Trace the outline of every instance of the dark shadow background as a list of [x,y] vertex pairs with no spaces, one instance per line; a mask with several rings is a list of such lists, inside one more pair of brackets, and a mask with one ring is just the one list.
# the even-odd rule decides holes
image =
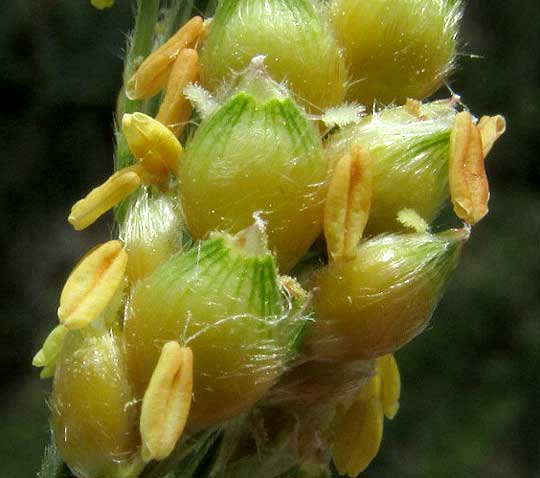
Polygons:
[[[386,423],[383,449],[366,476],[393,478],[453,477],[530,478],[540,475],[540,264],[538,249],[540,242],[540,211],[539,174],[540,130],[537,123],[540,111],[540,2],[536,1],[469,0],[462,32],[462,52],[480,55],[481,59],[463,56],[451,84],[475,114],[505,114],[509,130],[491,154],[488,165],[492,195],[490,215],[477,226],[465,251],[460,268],[435,317],[432,327],[397,355],[402,370],[403,384],[402,409],[394,421]],[[110,221],[101,221],[83,233],[75,233],[65,219],[72,204],[109,175],[112,167],[112,110],[121,79],[122,51],[131,22],[131,8],[127,0],[118,0],[115,8],[100,13],[89,6],[88,0],[9,0],[3,3],[0,15],[0,85],[1,89],[0,140],[2,145],[0,242],[2,266],[0,348],[1,386],[0,393],[0,467],[2,477],[34,477],[48,436],[46,399],[50,383],[38,381],[38,371],[31,369],[31,358],[56,320],[57,299],[69,270],[86,250],[109,237]]]

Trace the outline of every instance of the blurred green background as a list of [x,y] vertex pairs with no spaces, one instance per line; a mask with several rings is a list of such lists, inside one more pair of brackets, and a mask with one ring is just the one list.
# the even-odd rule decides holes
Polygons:
[[[469,0],[462,30],[460,67],[451,80],[451,87],[476,114],[505,114],[509,124],[508,132],[490,155],[488,166],[492,195],[490,215],[476,227],[462,259],[461,266],[428,331],[397,354],[403,377],[402,409],[394,421],[386,424],[382,452],[365,475],[371,478],[474,477],[540,477],[540,223],[539,167],[540,131],[537,121],[540,110],[540,2],[536,1]],[[1,292],[0,364],[2,375],[0,422],[0,476],[21,478],[35,476],[48,435],[46,399],[50,383],[38,381],[38,372],[30,367],[31,358],[54,323],[58,297],[69,270],[87,249],[110,236],[110,222],[102,221],[83,233],[75,233],[65,220],[71,204],[109,175],[112,167],[112,110],[121,79],[122,52],[131,23],[132,8],[128,0],[118,0],[114,9],[98,12],[85,0],[10,0],[3,2],[0,17],[0,82],[3,100],[0,115],[2,218],[0,222],[1,260],[5,267]]]

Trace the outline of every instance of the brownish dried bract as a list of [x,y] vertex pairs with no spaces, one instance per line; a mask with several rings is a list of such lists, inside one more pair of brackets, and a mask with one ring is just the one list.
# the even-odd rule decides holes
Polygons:
[[134,99],[150,98],[159,92],[166,86],[171,70],[172,66],[182,49],[194,47],[203,31],[203,22],[202,18],[197,16],[188,21],[183,27],[164,44],[159,48],[148,56],[128,82],[126,88],[126,94],[129,98]]
[[62,291],[58,313],[59,320],[66,328],[75,329],[84,327],[101,314],[105,309],[122,284],[127,265],[128,257],[120,241],[113,240],[96,247],[81,260],[70,275]]
[[469,224],[473,225],[480,221],[488,212],[489,187],[484,165],[484,157],[481,134],[479,128],[474,124],[472,115],[467,112],[461,112],[456,115],[450,138],[449,175],[450,194],[456,215]]
[[495,142],[503,135],[506,130],[506,122],[504,117],[500,115],[495,116],[483,116],[478,123],[478,127],[480,131],[482,140],[484,159],[491,150]]
[[355,249],[361,238],[367,222],[371,205],[372,185],[372,176],[371,159],[368,152],[357,147],[350,154],[346,154],[337,164],[334,174],[330,183],[324,214],[324,231],[330,258],[337,260],[341,258],[347,259],[353,257]]
[[186,123],[191,116],[192,109],[190,101],[186,98],[183,92],[187,85],[196,81],[199,74],[199,61],[197,52],[193,49],[183,49],[178,56],[172,68],[167,85],[165,96],[158,112],[156,119],[166,126],[177,136],[181,133]]
[[171,453],[183,431],[187,420],[191,404],[193,377],[193,357],[191,349],[187,347],[181,347],[177,342],[171,341],[163,346],[160,357],[144,395],[140,420],[140,431],[143,445],[142,456],[145,461],[164,459]]

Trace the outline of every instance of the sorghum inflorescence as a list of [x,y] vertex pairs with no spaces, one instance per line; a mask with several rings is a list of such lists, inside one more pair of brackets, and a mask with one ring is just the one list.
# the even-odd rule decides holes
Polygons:
[[[50,403],[55,444],[77,478],[195,477],[264,476],[268,478],[354,476],[366,468],[379,451],[385,417],[392,420],[398,411],[401,385],[394,353],[426,329],[474,226],[488,211],[489,188],[483,161],[506,127],[502,116],[476,118],[463,107],[458,98],[421,103],[440,86],[454,66],[462,2],[451,0],[330,0],[219,0],[213,19],[196,16],[187,22],[181,1],[166,2],[160,14],[158,0],[141,0],[118,108],[117,172],[73,206],[68,221],[78,230],[87,228],[110,209],[115,209],[119,237],[93,248],[72,271],[61,294],[57,325],[33,360],[43,378],[55,376]],[[449,202],[464,223],[445,231],[435,220]],[[95,0],[97,8],[112,6],[112,2]]]

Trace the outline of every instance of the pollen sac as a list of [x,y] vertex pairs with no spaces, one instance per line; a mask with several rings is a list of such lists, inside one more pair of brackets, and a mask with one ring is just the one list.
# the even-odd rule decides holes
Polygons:
[[500,115],[494,116],[483,116],[477,124],[478,128],[480,131],[483,149],[483,154],[484,158],[488,155],[495,143],[506,131],[506,121],[504,117]]
[[471,114],[467,112],[461,112],[456,117],[451,137],[450,144],[449,181],[451,197],[456,215],[467,223],[473,225],[480,221],[488,212],[489,186],[484,164],[485,157],[483,151],[484,146],[480,129],[474,124],[474,120]]
[[59,325],[48,335],[42,347],[33,358],[32,365],[36,367],[42,367],[43,369],[39,376],[43,379],[48,378],[54,375],[56,364],[62,348],[65,337],[67,333],[68,329],[62,325]]
[[66,282],[61,294],[58,315],[59,320],[67,329],[76,329],[83,328],[96,319],[106,310],[116,296],[122,289],[124,282],[124,276],[128,261],[128,256],[120,241],[114,240],[97,246],[84,256],[71,273]]
[[347,76],[344,59],[330,28],[320,16],[312,1],[298,0],[292,2],[285,0],[233,0],[220,2],[201,52],[201,79],[203,86],[214,91],[235,72],[241,71],[247,67],[253,57],[260,55],[266,56],[270,75],[277,81],[285,81],[295,94],[296,99],[309,109],[317,113],[322,109],[339,104],[344,99]]
[[385,232],[396,232],[404,229],[397,216],[402,209],[412,209],[429,224],[433,221],[449,197],[448,178],[450,138],[456,112],[450,101],[445,100],[418,106],[418,110],[413,110],[409,107],[390,108],[366,117],[358,124],[347,126],[330,138],[326,148],[326,156],[329,163],[333,167],[343,155],[348,153],[356,147],[361,147],[370,153],[372,160],[372,169],[373,181],[370,213],[364,235],[372,235]]
[[404,345],[425,329],[441,297],[445,287],[457,263],[462,244],[468,239],[469,231],[465,230],[451,230],[437,234],[408,234],[379,236],[361,243],[357,250],[356,258],[346,261],[334,261],[315,275],[313,282],[315,290],[315,322],[306,334],[305,345],[311,354],[320,359],[343,360],[355,360],[373,358],[393,352]]
[[160,358],[155,368],[144,396],[141,409],[140,428],[142,443],[142,457],[145,461],[165,459],[172,452],[184,429],[189,413],[192,397],[193,371],[193,356],[190,348],[181,348],[177,342],[171,341],[162,346]]
[[391,420],[396,416],[399,408],[399,401],[401,390],[401,380],[397,362],[392,354],[388,354],[377,359],[377,366],[379,374],[381,378],[381,387],[380,394],[381,402],[385,416]]
[[400,377],[396,362],[392,354],[389,354],[376,359],[373,375],[363,382],[349,407],[335,420],[332,453],[335,465],[340,474],[353,477],[364,471],[377,454],[382,440],[384,415],[390,419],[394,418],[399,407],[400,383]]
[[169,172],[176,173],[179,159],[182,153],[182,149],[181,145],[173,133],[164,125],[159,121],[148,116],[138,112],[133,114],[125,114],[122,119],[122,129],[130,150],[136,159],[140,161],[144,167],[149,173],[160,175],[165,175]]
[[75,475],[80,478],[106,477],[115,478],[138,476],[137,472],[141,466],[138,451],[140,445],[137,407],[127,377],[121,337],[116,331],[90,325],[82,330],[68,332],[58,361],[50,404],[52,416],[51,421],[56,443],[64,459]]
[[129,257],[127,268],[127,275],[131,285],[150,275],[161,263],[181,249],[183,228],[178,203],[174,199],[154,189],[145,188],[131,205],[121,228],[121,237]]
[[180,53],[172,68],[163,100],[160,106],[156,119],[168,127],[176,136],[180,135],[191,116],[192,111],[191,104],[182,91],[189,84],[193,83],[197,79],[199,65],[197,52],[193,49],[184,49]]
[[173,256],[146,279],[138,283],[133,292],[124,328],[130,376],[139,397],[144,393],[160,355],[160,346],[173,339],[193,352],[193,400],[187,426],[191,431],[215,424],[248,409],[271,387],[280,375],[295,345],[295,340],[304,323],[290,301],[284,300],[273,257],[266,247],[264,234],[256,224],[234,236],[216,233],[186,252]]
[[203,21],[201,17],[196,16],[187,22],[165,43],[147,57],[134,74],[126,83],[126,95],[132,99],[147,99],[157,94],[161,90],[165,88],[169,80],[174,63],[183,50],[194,47],[202,33],[204,28]]
[[321,232],[326,191],[327,169],[318,132],[299,108],[279,85],[268,78],[255,62],[237,86],[231,98],[202,124],[186,147],[179,169],[179,193],[189,232],[197,239],[204,239],[212,230],[222,230],[234,233],[250,226],[255,212],[266,223],[270,250],[276,254],[280,271],[286,272],[300,259]]
[[71,210],[68,220],[76,230],[82,230],[93,224],[95,221],[109,210],[139,188],[141,182],[141,178],[133,166],[119,170],[115,173],[106,181],[101,185],[95,188],[84,198],[76,202]]
[[[333,445],[332,452],[334,462],[339,473],[351,477],[356,477],[360,472],[364,471],[377,454],[382,440],[384,416],[380,399],[376,394],[366,399],[355,401],[338,425],[337,437]],[[371,383],[367,383],[365,387],[371,387]]]
[[332,24],[339,43],[344,48],[347,61],[350,66],[351,83],[348,93],[348,99],[353,99],[371,108],[375,102],[385,104],[396,102],[402,105],[408,97],[423,99],[440,87],[454,65],[458,30],[462,12],[461,2],[452,0],[332,0],[329,9]]

